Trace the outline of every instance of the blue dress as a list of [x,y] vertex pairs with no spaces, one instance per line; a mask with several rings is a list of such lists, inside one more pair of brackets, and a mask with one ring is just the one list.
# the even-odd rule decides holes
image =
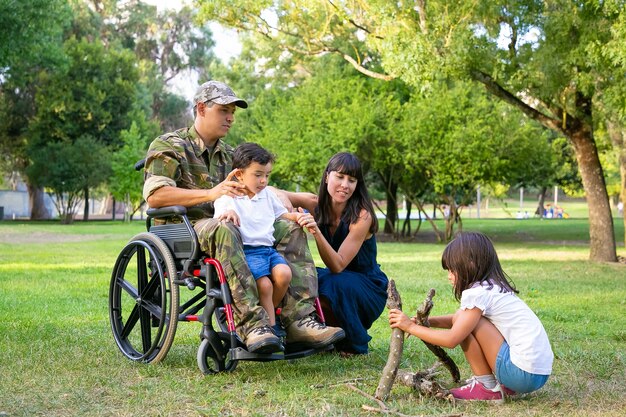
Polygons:
[[[368,353],[368,343],[371,339],[367,331],[383,311],[386,303],[388,278],[381,270],[376,260],[377,254],[376,240],[374,235],[365,240],[355,257],[343,271],[337,274],[333,273],[327,268],[317,268],[319,283],[319,294],[328,300],[332,310],[341,327],[346,333],[346,338],[335,345],[337,349],[358,353]],[[337,251],[349,233],[349,225],[341,220],[335,232],[332,237],[327,226],[323,226],[319,229],[335,251]]]

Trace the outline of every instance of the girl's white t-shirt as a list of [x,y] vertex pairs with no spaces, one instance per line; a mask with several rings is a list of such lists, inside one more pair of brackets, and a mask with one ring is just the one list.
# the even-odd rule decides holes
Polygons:
[[490,290],[488,283],[478,284],[462,292],[460,308],[467,309],[478,308],[482,311],[482,315],[495,325],[510,346],[510,356],[512,363],[523,370],[534,374],[545,375],[551,375],[554,356],[545,330],[537,315],[513,292],[501,292],[500,286],[494,284]]

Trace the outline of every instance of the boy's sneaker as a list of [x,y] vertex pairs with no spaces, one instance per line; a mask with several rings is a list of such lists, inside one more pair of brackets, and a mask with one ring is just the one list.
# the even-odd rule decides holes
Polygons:
[[286,337],[286,332],[282,327],[282,326],[278,324],[278,323],[270,327],[276,336],[282,339]]
[[345,337],[345,333],[343,329],[336,327],[327,326],[318,322],[311,316],[307,316],[290,324],[287,329],[287,336],[286,341],[288,345],[293,344],[302,345],[311,348],[318,349],[339,341]]
[[260,353],[271,353],[284,351],[284,347],[281,341],[274,333],[272,329],[268,326],[263,326],[252,329],[246,336],[246,347],[249,352]]
[[458,388],[451,389],[450,392],[456,400],[465,401],[489,401],[498,404],[504,403],[504,397],[501,390],[501,386],[499,384],[491,390],[487,388],[477,380],[472,378],[468,384]]

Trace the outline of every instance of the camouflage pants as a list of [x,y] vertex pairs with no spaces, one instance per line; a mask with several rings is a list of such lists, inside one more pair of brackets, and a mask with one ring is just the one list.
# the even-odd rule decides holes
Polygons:
[[[247,265],[243,251],[242,240],[236,227],[231,223],[210,218],[199,220],[194,226],[202,250],[221,263],[226,276],[233,300],[233,310],[238,333],[244,335],[254,328],[268,324],[268,317],[265,311],[260,305],[256,283]],[[305,233],[295,222],[280,220],[274,224],[275,229],[276,249],[287,260],[292,272],[292,281],[283,302],[281,318],[283,324],[286,328],[295,321],[314,312],[314,303],[318,290],[316,270],[309,250]]]

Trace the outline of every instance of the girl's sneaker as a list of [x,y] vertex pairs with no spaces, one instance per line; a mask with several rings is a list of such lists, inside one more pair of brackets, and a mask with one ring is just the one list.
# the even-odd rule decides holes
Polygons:
[[499,384],[492,389],[487,388],[477,380],[472,378],[467,385],[457,388],[451,389],[450,392],[456,400],[465,401],[488,401],[496,404],[500,404],[504,402],[504,397]]
[[500,388],[501,388],[503,393],[508,397],[513,397],[517,396],[517,392],[516,392],[501,384],[500,383]]

